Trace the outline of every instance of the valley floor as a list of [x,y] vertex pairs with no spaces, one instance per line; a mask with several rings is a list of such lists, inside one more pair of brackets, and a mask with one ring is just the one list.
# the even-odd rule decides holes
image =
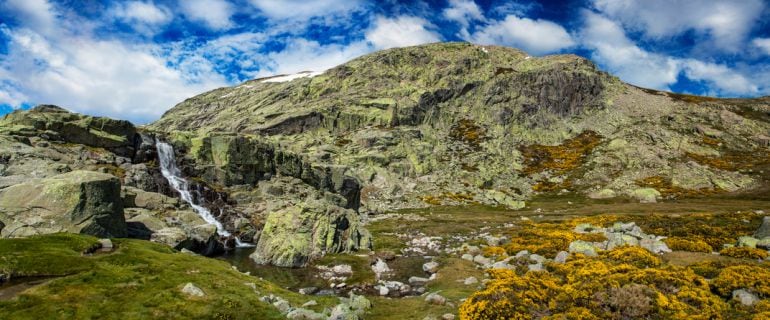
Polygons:
[[[770,209],[770,200],[745,196],[674,201],[652,204],[559,197],[534,199],[524,210],[514,211],[479,206],[443,207],[402,211],[371,217],[367,228],[374,234],[374,251],[348,255],[329,255],[302,269],[255,266],[248,258],[249,251],[238,251],[213,259],[175,251],[164,246],[138,240],[113,239],[115,249],[107,252],[93,251],[99,240],[88,236],[61,234],[21,239],[0,239],[0,274],[11,275],[14,283],[0,287],[0,319],[107,319],[111,318],[132,319],[155,318],[284,319],[288,310],[303,309],[326,317],[341,305],[353,305],[353,299],[339,299],[352,293],[365,296],[372,304],[358,313],[365,319],[536,318],[568,319],[587,318],[673,318],[677,317],[750,318],[770,312],[770,266],[764,244],[738,237],[753,235]],[[660,236],[672,251],[655,254],[629,247],[637,242],[625,238],[610,250],[577,248],[576,242],[606,245],[616,233],[633,234],[632,229],[642,232],[640,238]],[[201,291],[203,296],[185,288],[189,283]],[[745,246],[726,250],[725,245]]]

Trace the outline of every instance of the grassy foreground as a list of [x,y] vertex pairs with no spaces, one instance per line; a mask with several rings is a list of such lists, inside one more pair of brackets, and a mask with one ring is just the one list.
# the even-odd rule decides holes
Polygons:
[[[280,312],[272,306],[259,300],[262,295],[278,294],[293,305],[300,305],[310,298],[289,292],[261,279],[243,274],[235,270],[226,262],[177,252],[165,246],[141,240],[114,239],[115,252],[86,255],[81,253],[96,245],[98,239],[88,236],[69,234],[55,234],[24,239],[0,239],[0,273],[11,273],[14,277],[27,276],[62,276],[26,291],[14,299],[0,302],[0,319],[252,319],[282,319]],[[206,295],[202,297],[191,297],[180,291],[188,281],[202,289]],[[320,304],[312,308],[320,310],[336,303],[336,298],[315,298]]]

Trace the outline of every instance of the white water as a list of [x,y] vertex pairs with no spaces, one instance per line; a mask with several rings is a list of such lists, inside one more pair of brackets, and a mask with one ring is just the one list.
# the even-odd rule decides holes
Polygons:
[[[158,141],[156,144],[162,174],[173,188],[180,194],[181,198],[191,206],[199,215],[203,219],[208,223],[216,226],[217,234],[223,237],[230,237],[231,235],[224,227],[211,213],[207,208],[194,203],[192,195],[189,189],[189,184],[187,180],[183,178],[180,170],[176,165],[173,147],[167,143]],[[242,243],[238,237],[234,237],[237,246],[242,247],[253,246],[247,243]]]

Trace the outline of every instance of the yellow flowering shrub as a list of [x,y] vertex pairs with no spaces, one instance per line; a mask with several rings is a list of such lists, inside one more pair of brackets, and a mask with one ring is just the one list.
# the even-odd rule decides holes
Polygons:
[[661,263],[661,259],[643,248],[634,246],[622,246],[614,249],[604,254],[610,259],[622,263],[630,264],[640,268],[653,267],[658,267]]
[[483,250],[483,255],[489,257],[501,257],[506,255],[506,251],[504,248],[497,246],[488,246],[490,247],[485,247]]
[[730,248],[726,248],[720,251],[720,255],[736,258],[755,259],[764,259],[768,257],[768,252],[765,250],[747,247],[732,247]]
[[755,293],[762,297],[770,297],[770,271],[766,267],[743,265],[728,267],[722,270],[716,278],[712,281],[712,285],[718,293],[724,296],[729,296],[734,290],[741,289],[746,289]]
[[672,251],[678,251],[703,252],[708,253],[712,252],[712,248],[709,244],[702,240],[697,239],[693,240],[688,239],[679,237],[672,237],[664,240],[664,241]]
[[511,241],[504,246],[509,255],[513,255],[522,250],[526,250],[531,253],[535,253],[549,257],[554,256],[560,251],[566,251],[572,241],[581,240],[591,242],[599,242],[607,239],[603,234],[582,234],[574,233],[571,226],[567,224],[555,223],[537,223],[529,222],[523,224],[509,235]]

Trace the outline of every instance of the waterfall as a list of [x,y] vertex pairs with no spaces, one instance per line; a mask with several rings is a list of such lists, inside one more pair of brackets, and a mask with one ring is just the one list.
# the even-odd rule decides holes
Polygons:
[[[194,203],[192,195],[189,189],[189,184],[187,180],[183,178],[181,172],[176,164],[173,147],[168,143],[157,141],[156,146],[162,175],[166,178],[169,183],[180,195],[183,200],[191,206],[198,215],[208,223],[216,226],[217,234],[223,237],[230,237],[232,236],[216,218],[211,213],[207,208]],[[252,244],[242,243],[238,237],[234,237],[238,247],[243,247],[250,246]]]

